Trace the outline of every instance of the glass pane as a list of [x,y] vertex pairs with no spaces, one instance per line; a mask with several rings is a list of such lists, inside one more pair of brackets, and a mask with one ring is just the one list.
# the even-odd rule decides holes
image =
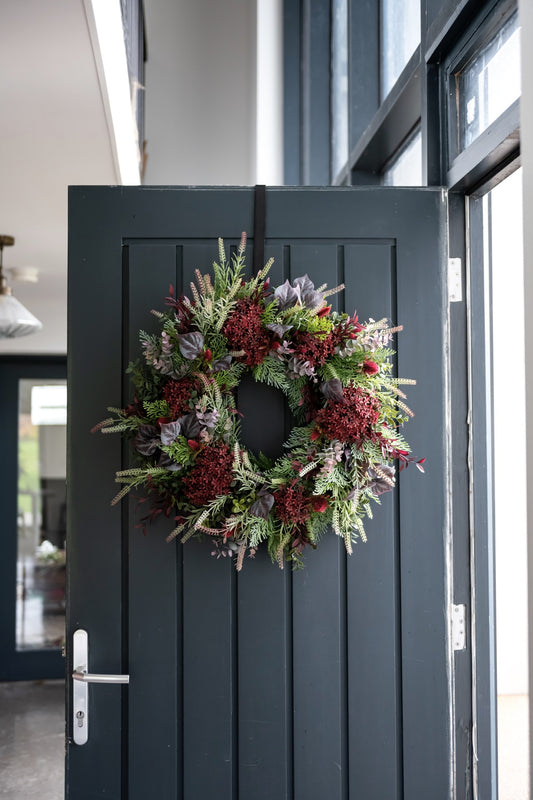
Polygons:
[[[491,265],[492,293],[494,445],[495,561],[496,591],[497,692],[499,800],[525,800],[529,798],[528,717],[528,664],[526,470],[525,436],[511,433],[525,430],[525,376],[523,262],[522,239],[522,177],[519,169],[484,197],[486,263]],[[501,331],[503,321],[508,321],[511,339]],[[512,351],[512,377],[509,371],[509,359]]]
[[520,30],[518,24],[518,15],[514,14],[495,36],[456,77],[458,83],[459,101],[459,145],[462,150],[470,144],[516,100],[520,97],[521,88],[520,69]]
[[420,0],[382,0],[381,55],[381,87],[382,99],[384,99],[390,91],[419,44],[421,40]]
[[333,178],[337,175],[348,159],[348,11],[347,0],[333,0],[332,37],[332,170]]
[[421,132],[417,130],[417,133],[409,140],[407,144],[393,160],[383,173],[383,184],[390,186],[422,186],[422,143]]
[[18,500],[17,519],[18,533],[16,619],[16,644],[18,650],[60,648],[64,635],[65,587],[66,485],[66,380],[24,380],[19,381]]

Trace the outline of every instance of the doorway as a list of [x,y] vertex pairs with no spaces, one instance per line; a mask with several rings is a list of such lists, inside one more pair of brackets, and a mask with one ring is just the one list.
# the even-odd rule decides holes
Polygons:
[[64,676],[64,662],[61,651],[64,640],[65,596],[66,479],[66,359],[7,358],[0,361],[0,381],[1,385],[0,412],[4,427],[2,479],[0,483],[0,505],[3,511],[1,532],[3,556],[0,567],[0,589],[3,611],[0,624],[0,680],[18,680],[59,678]]
[[[474,716],[480,757],[477,768],[480,796],[497,797],[501,800],[529,800],[529,757],[527,617],[527,558],[525,402],[524,298],[522,215],[522,169],[516,169],[503,180],[486,188],[470,199],[471,299],[473,318],[473,336],[484,335],[484,377],[474,366],[472,370],[472,397],[474,421],[485,403],[487,419],[484,435],[487,458],[484,466],[479,458],[480,430],[473,437],[473,484],[474,496],[472,538],[475,594],[474,609],[474,661],[477,686],[474,695]],[[481,795],[482,784],[491,773],[490,794]],[[476,314],[482,314],[484,333],[474,331],[480,319]],[[486,527],[477,524],[484,515],[487,521]],[[492,767],[488,770],[489,753]]]

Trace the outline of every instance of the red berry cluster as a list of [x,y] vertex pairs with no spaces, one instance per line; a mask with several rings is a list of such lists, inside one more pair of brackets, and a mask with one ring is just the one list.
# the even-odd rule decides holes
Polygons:
[[251,298],[245,298],[238,301],[235,309],[223,327],[223,333],[231,349],[235,351],[245,351],[242,361],[249,367],[253,367],[262,362],[270,350],[272,339],[271,334],[264,327],[261,319],[262,307]]
[[301,486],[286,486],[274,492],[275,506],[276,513],[283,523],[292,523],[297,525],[306,521],[310,515],[310,498]]
[[365,440],[374,438],[373,426],[378,422],[380,411],[380,403],[378,399],[364,390],[360,387],[348,386],[343,389],[344,402],[335,400],[328,400],[325,407],[317,412],[315,416],[315,423],[318,429],[328,438],[359,445]]
[[335,345],[331,334],[323,335],[311,333],[303,331],[299,331],[294,335],[293,343],[295,356],[300,360],[309,362],[312,366],[323,365],[328,358],[332,355]]
[[189,402],[191,398],[193,388],[193,384],[189,378],[183,378],[179,380],[171,380],[166,383],[163,389],[163,398],[167,401],[172,417],[176,418],[187,414],[190,410]]
[[233,454],[227,445],[223,442],[208,445],[199,452],[192,470],[188,476],[183,479],[185,486],[185,495],[192,504],[198,507],[205,505],[219,495],[228,493],[230,488],[233,477],[232,467],[233,463]]

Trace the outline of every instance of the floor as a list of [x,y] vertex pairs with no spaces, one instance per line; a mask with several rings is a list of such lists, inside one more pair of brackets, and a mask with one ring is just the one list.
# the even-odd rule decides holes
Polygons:
[[529,742],[529,701],[527,695],[499,695],[498,700],[498,726],[499,800],[530,800],[528,756]]
[[[64,680],[52,681],[0,683],[0,800],[64,800]],[[528,696],[499,696],[498,701],[498,722],[500,770],[499,779],[499,800],[529,800],[528,739]]]
[[64,680],[54,681],[0,683],[0,799],[5,800],[62,800],[64,794]]

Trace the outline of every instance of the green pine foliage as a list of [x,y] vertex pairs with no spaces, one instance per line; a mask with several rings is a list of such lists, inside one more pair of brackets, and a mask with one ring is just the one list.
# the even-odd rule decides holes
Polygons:
[[253,376],[256,381],[284,390],[286,392],[290,392],[290,382],[287,376],[287,372],[283,363],[275,356],[268,356],[258,365],[252,371]]

